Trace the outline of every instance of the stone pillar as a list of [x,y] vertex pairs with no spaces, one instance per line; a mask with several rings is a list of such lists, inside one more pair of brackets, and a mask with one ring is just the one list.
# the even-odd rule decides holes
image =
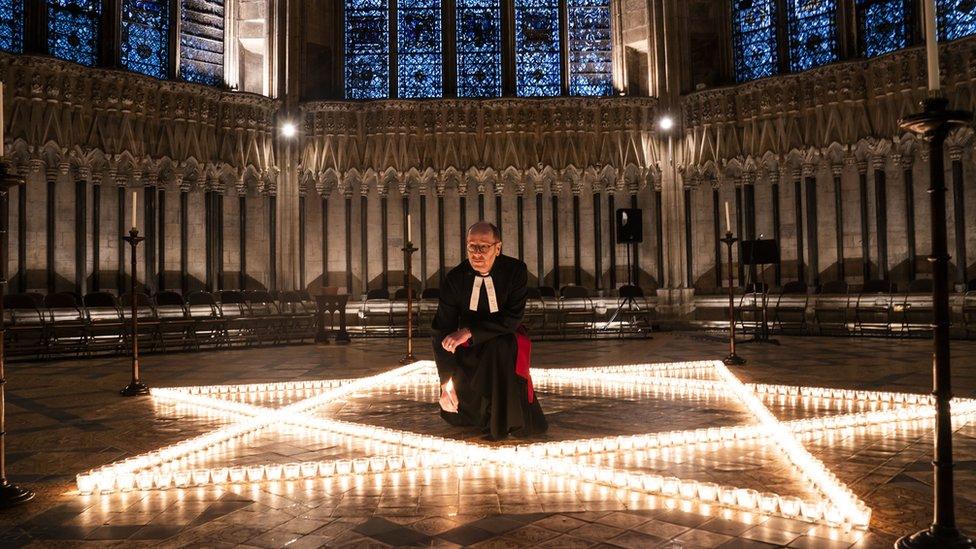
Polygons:
[[89,167],[79,167],[74,174],[75,180],[74,199],[75,205],[75,221],[74,225],[75,247],[74,259],[75,263],[74,275],[75,291],[79,296],[84,296],[88,291],[87,270],[88,228],[88,203],[87,198],[88,184],[92,175]]
[[574,261],[573,265],[574,281],[574,285],[582,285],[581,246],[580,240],[581,236],[580,215],[580,198],[582,181],[578,179],[572,183],[571,187],[572,199],[572,214],[573,236],[573,255]]
[[819,223],[816,170],[818,165],[812,161],[804,164],[803,171],[805,183],[805,194],[807,229],[807,241],[808,245],[807,258],[808,269],[807,282],[809,287],[815,288],[820,285],[819,235]]
[[[389,251],[388,238],[389,234],[388,227],[388,184],[380,178],[377,185],[377,190],[380,200],[380,222],[379,241],[381,245],[381,276],[380,285],[382,289],[389,289]],[[365,259],[368,248],[364,243],[363,250]]]
[[866,282],[871,279],[870,240],[868,196],[867,181],[867,162],[858,160],[856,163],[859,179],[860,230],[861,234],[862,276],[862,281]]
[[794,224],[796,239],[796,279],[800,281],[806,282],[806,274],[804,248],[804,221],[802,193],[802,170],[798,167],[792,170],[792,177],[794,189]]
[[437,217],[438,229],[437,233],[438,251],[438,285],[442,287],[445,274],[445,232],[444,219],[445,209],[444,202],[445,186],[442,179],[438,179],[435,187],[435,191],[437,202]]
[[247,242],[248,226],[247,222],[248,218],[247,213],[247,188],[242,178],[237,182],[236,189],[238,200],[238,240],[239,248],[238,252],[239,256],[238,287],[242,290],[247,290]]
[[344,228],[345,252],[346,290],[349,295],[353,295],[353,272],[352,249],[352,196],[353,194],[350,182],[344,179],[340,184],[340,191],[343,196],[344,204]]
[[882,155],[877,155],[872,158],[872,166],[874,171],[875,193],[875,214],[878,266],[878,277],[884,280],[888,280],[889,276],[887,236],[887,197],[885,164],[886,158]]
[[895,157],[895,164],[901,168],[904,187],[906,248],[908,267],[907,276],[910,283],[917,278],[917,258],[916,241],[914,187],[913,166],[914,158],[912,154],[904,154]]
[[524,222],[524,199],[525,189],[524,180],[519,180],[515,188],[516,192],[516,214],[517,236],[517,248],[518,258],[524,262],[524,254],[525,246],[524,235],[525,237]]
[[831,162],[831,172],[833,179],[834,205],[835,207],[835,238],[837,269],[837,279],[842,281],[846,280],[845,264],[844,241],[843,202],[842,182],[843,166],[843,162]]
[[559,224],[559,196],[562,190],[562,181],[556,180],[552,181],[550,189],[552,209],[551,213],[552,231],[551,237],[552,241],[553,281],[553,286],[559,296],[561,283],[560,262],[560,252],[559,237],[560,233]]
[[97,292],[101,291],[100,282],[100,260],[101,228],[100,224],[101,218],[101,184],[103,177],[102,173],[92,173],[92,204],[91,208],[92,228],[91,249],[92,267],[91,284],[90,282],[91,291]]

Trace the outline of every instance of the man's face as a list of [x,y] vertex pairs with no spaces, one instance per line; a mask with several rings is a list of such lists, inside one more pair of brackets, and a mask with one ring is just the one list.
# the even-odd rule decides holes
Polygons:
[[467,253],[470,264],[479,273],[488,273],[491,269],[495,260],[500,253],[501,247],[501,242],[494,239],[490,232],[474,232],[467,235]]

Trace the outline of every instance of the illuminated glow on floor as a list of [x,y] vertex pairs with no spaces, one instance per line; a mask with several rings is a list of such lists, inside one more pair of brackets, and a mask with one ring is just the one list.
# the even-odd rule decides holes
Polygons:
[[[570,479],[640,495],[662,497],[673,506],[693,503],[706,510],[714,507],[760,515],[775,515],[843,528],[867,528],[872,510],[803,446],[807,435],[890,424],[901,425],[933,417],[932,399],[929,395],[742,383],[722,362],[714,361],[564,369],[535,369],[532,375],[538,390],[551,393],[570,388],[596,388],[609,393],[621,392],[639,397],[650,389],[668,389],[694,395],[717,394],[740,403],[755,419],[755,424],[585,439],[491,446],[313,415],[314,410],[367,389],[436,387],[438,380],[434,362],[422,361],[376,375],[357,379],[153,389],[152,396],[157,402],[180,404],[206,416],[223,418],[230,424],[169,446],[76,475],[78,493],[91,494],[324,478],[350,479],[362,476],[450,468],[499,467],[545,478]],[[821,497],[810,499],[655,474],[615,469],[608,465],[580,462],[579,457],[610,452],[643,452],[658,449],[728,444],[739,440],[775,446],[792,463],[794,472]],[[362,441],[373,454],[359,458],[226,467],[190,468],[197,457],[256,431],[278,425]],[[841,404],[867,404],[868,411],[784,421],[777,419],[762,399],[777,398],[785,401],[829,399]],[[957,418],[976,416],[976,399],[953,399],[953,416]],[[307,397],[278,408],[252,404],[285,393]]]

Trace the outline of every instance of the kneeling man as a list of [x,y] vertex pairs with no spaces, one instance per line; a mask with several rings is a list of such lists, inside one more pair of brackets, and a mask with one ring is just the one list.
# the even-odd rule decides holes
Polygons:
[[540,405],[532,389],[528,368],[530,343],[521,326],[526,301],[527,268],[524,262],[501,254],[500,232],[493,224],[481,221],[471,226],[467,234],[467,260],[449,272],[440,291],[439,307],[433,321],[434,351],[441,384],[441,416],[452,425],[469,425],[481,427],[493,441],[503,439],[510,434],[520,437],[543,433],[548,427]]

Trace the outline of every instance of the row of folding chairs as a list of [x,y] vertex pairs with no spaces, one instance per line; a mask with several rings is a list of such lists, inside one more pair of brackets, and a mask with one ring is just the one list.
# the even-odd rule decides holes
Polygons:
[[132,305],[135,300],[140,348],[149,351],[196,350],[203,348],[301,342],[313,338],[316,318],[315,307],[310,297],[298,292],[286,292],[276,295],[263,291],[246,291],[193,292],[184,296],[174,291],[161,291],[152,296],[144,293],[116,295],[105,292],[92,292],[80,298],[74,293],[36,294],[14,294],[3,297],[8,351],[12,356],[23,355],[37,356],[110,354],[125,352],[132,343]]
[[[581,286],[568,285],[557,291],[550,287],[528,288],[526,306],[523,323],[534,337],[596,337],[609,334],[617,335],[648,334],[655,317],[653,304],[645,296],[640,287],[624,286],[618,290],[619,298],[608,307],[605,300],[595,300],[590,290]],[[402,335],[405,330],[408,313],[413,315],[415,334],[423,335],[428,333],[439,302],[439,290],[433,287],[419,292],[414,289],[411,312],[406,309],[407,288],[399,288],[391,295],[387,289],[370,289],[358,305],[358,334],[366,336],[387,336]],[[608,325],[607,320],[620,306],[620,310],[614,322]]]
[[[779,333],[834,335],[864,335],[898,337],[925,335],[930,332],[933,312],[931,299],[932,283],[931,279],[918,279],[908,284],[904,292],[899,292],[896,283],[880,280],[871,280],[856,288],[843,281],[834,281],[823,284],[814,295],[809,293],[807,285],[800,281],[787,282],[777,293],[770,293],[769,288],[761,284],[749,285],[738,298],[736,319],[740,329],[750,333],[758,331],[762,321],[764,300],[766,320],[772,332]],[[968,291],[962,296],[961,317],[956,317],[967,338],[976,335],[976,280],[970,282]]]

